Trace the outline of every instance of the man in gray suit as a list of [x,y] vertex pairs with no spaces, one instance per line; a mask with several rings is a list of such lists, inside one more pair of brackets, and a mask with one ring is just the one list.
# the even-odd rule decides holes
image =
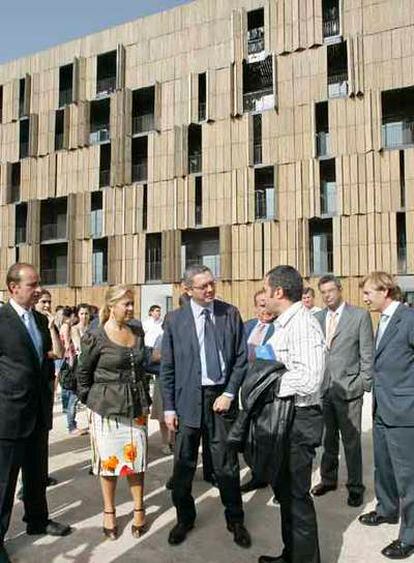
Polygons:
[[382,272],[373,272],[362,281],[364,300],[372,310],[381,313],[379,324],[376,336],[374,362],[373,411],[374,416],[373,435],[375,474],[375,488],[377,503],[375,510],[360,516],[359,520],[364,525],[375,526],[387,523],[397,523],[400,515],[401,521],[398,539],[392,542],[380,552],[389,559],[404,559],[414,553],[414,311],[398,302],[400,291],[394,280],[389,274]]
[[361,423],[363,393],[371,390],[373,353],[373,332],[371,319],[368,311],[350,305],[343,300],[341,281],[331,274],[320,278],[318,286],[326,308],[315,314],[325,335],[327,350],[325,380],[329,385],[323,401],[323,409],[325,428],[321,466],[321,482],[312,489],[313,496],[321,496],[337,488],[339,443],[339,434],[341,434],[344,448],[348,474],[348,505],[356,507],[363,503],[364,489],[362,478]]

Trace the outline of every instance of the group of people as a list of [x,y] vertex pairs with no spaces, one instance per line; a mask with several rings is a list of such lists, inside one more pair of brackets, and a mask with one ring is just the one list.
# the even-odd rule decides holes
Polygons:
[[[280,506],[283,552],[279,555],[261,555],[258,562],[299,563],[320,563],[316,510],[313,499],[337,489],[339,445],[342,438],[348,474],[348,506],[359,507],[364,503],[361,436],[361,418],[364,393],[373,390],[373,427],[376,509],[358,517],[361,524],[369,526],[400,522],[399,537],[381,551],[390,559],[404,559],[414,552],[414,456],[411,446],[414,430],[414,311],[401,304],[395,279],[384,272],[373,272],[360,282],[363,299],[370,310],[381,314],[375,336],[369,312],[345,302],[340,280],[332,275],[322,277],[317,285],[325,308],[319,310],[314,304],[314,289],[306,288],[299,272],[291,266],[278,266],[266,273],[263,288],[254,295],[256,317],[244,323],[237,308],[217,298],[214,274],[205,266],[191,266],[184,274],[180,307],[161,320],[161,307],[153,305],[144,324],[134,320],[134,291],[128,286],[110,286],[98,318],[90,323],[91,308],[81,304],[75,322],[62,323],[60,330],[50,312],[50,295],[39,287],[39,277],[31,264],[13,264],[6,277],[11,300],[0,309],[0,545],[0,563],[9,561],[4,543],[14,499],[17,476],[22,469],[24,514],[28,534],[67,535],[72,528],[49,519],[46,500],[48,435],[52,421],[53,387],[61,358],[75,371],[77,385],[68,403],[80,400],[87,408],[92,454],[92,472],[100,478],[103,501],[103,536],[115,541],[118,536],[115,493],[118,477],[127,477],[134,509],[130,532],[137,539],[148,530],[144,502],[144,476],[147,464],[147,427],[151,406],[159,422],[166,453],[174,452],[173,473],[168,483],[178,519],[167,537],[170,545],[182,544],[194,526],[197,514],[191,488],[202,440],[203,463],[209,466],[209,479],[219,488],[227,529],[238,546],[248,549],[252,542],[244,517],[242,492],[270,485]],[[232,446],[228,436],[241,419],[239,396],[245,397],[249,379],[257,368],[277,382],[275,402],[290,408],[281,440],[280,428],[273,428],[278,449],[271,478],[253,465],[250,481],[240,485],[239,451]],[[311,489],[313,459],[323,439],[320,482]],[[150,394],[148,371],[156,376],[154,394]]]

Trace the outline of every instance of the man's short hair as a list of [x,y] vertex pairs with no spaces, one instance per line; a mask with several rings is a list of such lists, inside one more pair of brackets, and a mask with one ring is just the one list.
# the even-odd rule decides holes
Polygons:
[[157,310],[161,310],[161,306],[156,304],[154,304],[150,306],[149,310],[149,314],[150,314],[154,311]]
[[262,289],[257,291],[256,291],[254,295],[254,301],[255,307],[257,304],[257,298],[260,296],[265,294],[266,293],[264,289]]
[[6,284],[9,290],[12,282],[18,284],[21,280],[21,271],[26,268],[34,270],[35,269],[33,265],[28,263],[22,262],[15,263],[8,269],[6,277]]
[[270,270],[267,274],[268,283],[274,292],[276,288],[281,288],[285,298],[294,303],[295,302],[301,301],[303,292],[303,280],[301,274],[294,267],[287,265],[280,265]]
[[194,265],[187,268],[184,273],[183,279],[183,283],[187,288],[192,288],[193,284],[193,280],[196,275],[207,273],[213,275],[211,269],[204,265]]
[[310,295],[314,298],[315,298],[315,290],[311,287],[307,287],[303,289],[303,296]]
[[386,272],[380,271],[373,271],[368,275],[364,277],[360,284],[360,288],[363,288],[367,282],[372,284],[376,290],[387,291],[387,296],[394,300],[401,300],[402,296],[401,288],[398,285],[394,277],[390,274]]
[[327,275],[321,277],[318,282],[318,289],[320,290],[322,285],[332,282],[334,283],[338,290],[342,290],[342,286],[341,282],[339,278],[331,274],[327,274]]

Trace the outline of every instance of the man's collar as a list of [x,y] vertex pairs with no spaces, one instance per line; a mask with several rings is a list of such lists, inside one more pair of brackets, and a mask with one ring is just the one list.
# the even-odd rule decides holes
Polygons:
[[342,302],[336,310],[327,309],[328,315],[332,315],[336,314],[338,316],[337,318],[341,315],[346,304],[345,300],[344,302],[343,300]]
[[393,315],[400,304],[400,302],[398,301],[392,301],[388,306],[382,313],[382,315],[384,315],[388,317],[392,317],[392,315]]
[[18,315],[20,317],[21,317],[26,313],[30,313],[31,311],[31,309],[27,309],[23,307],[19,304],[12,298],[10,298],[9,302]]
[[209,303],[204,306],[200,305],[197,303],[192,299],[191,299],[190,303],[193,313],[196,317],[198,317],[202,315],[204,309],[208,309],[212,315],[214,312],[214,302]]
[[305,309],[305,308],[301,301],[297,301],[299,302],[294,303],[276,319],[276,323],[283,327],[289,322],[292,317],[300,311]]

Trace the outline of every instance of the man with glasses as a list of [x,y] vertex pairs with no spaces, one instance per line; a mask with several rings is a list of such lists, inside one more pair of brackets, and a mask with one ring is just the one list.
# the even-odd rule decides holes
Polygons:
[[233,535],[235,543],[242,547],[251,547],[250,536],[243,523],[244,517],[240,487],[239,465],[237,453],[228,449],[226,441],[229,430],[238,413],[238,391],[247,371],[247,348],[243,324],[239,311],[231,305],[215,299],[216,285],[211,270],[205,266],[193,266],[186,271],[184,281],[191,299],[190,303],[170,314],[167,319],[162,344],[161,377],[166,423],[170,430],[177,431],[172,488],[172,499],[177,511],[177,523],[170,532],[168,540],[171,545],[177,545],[184,541],[188,532],[193,528],[196,515],[194,500],[191,493],[192,483],[197,464],[198,452],[201,436],[207,436],[206,444],[210,451],[215,475],[225,513],[227,528]]

